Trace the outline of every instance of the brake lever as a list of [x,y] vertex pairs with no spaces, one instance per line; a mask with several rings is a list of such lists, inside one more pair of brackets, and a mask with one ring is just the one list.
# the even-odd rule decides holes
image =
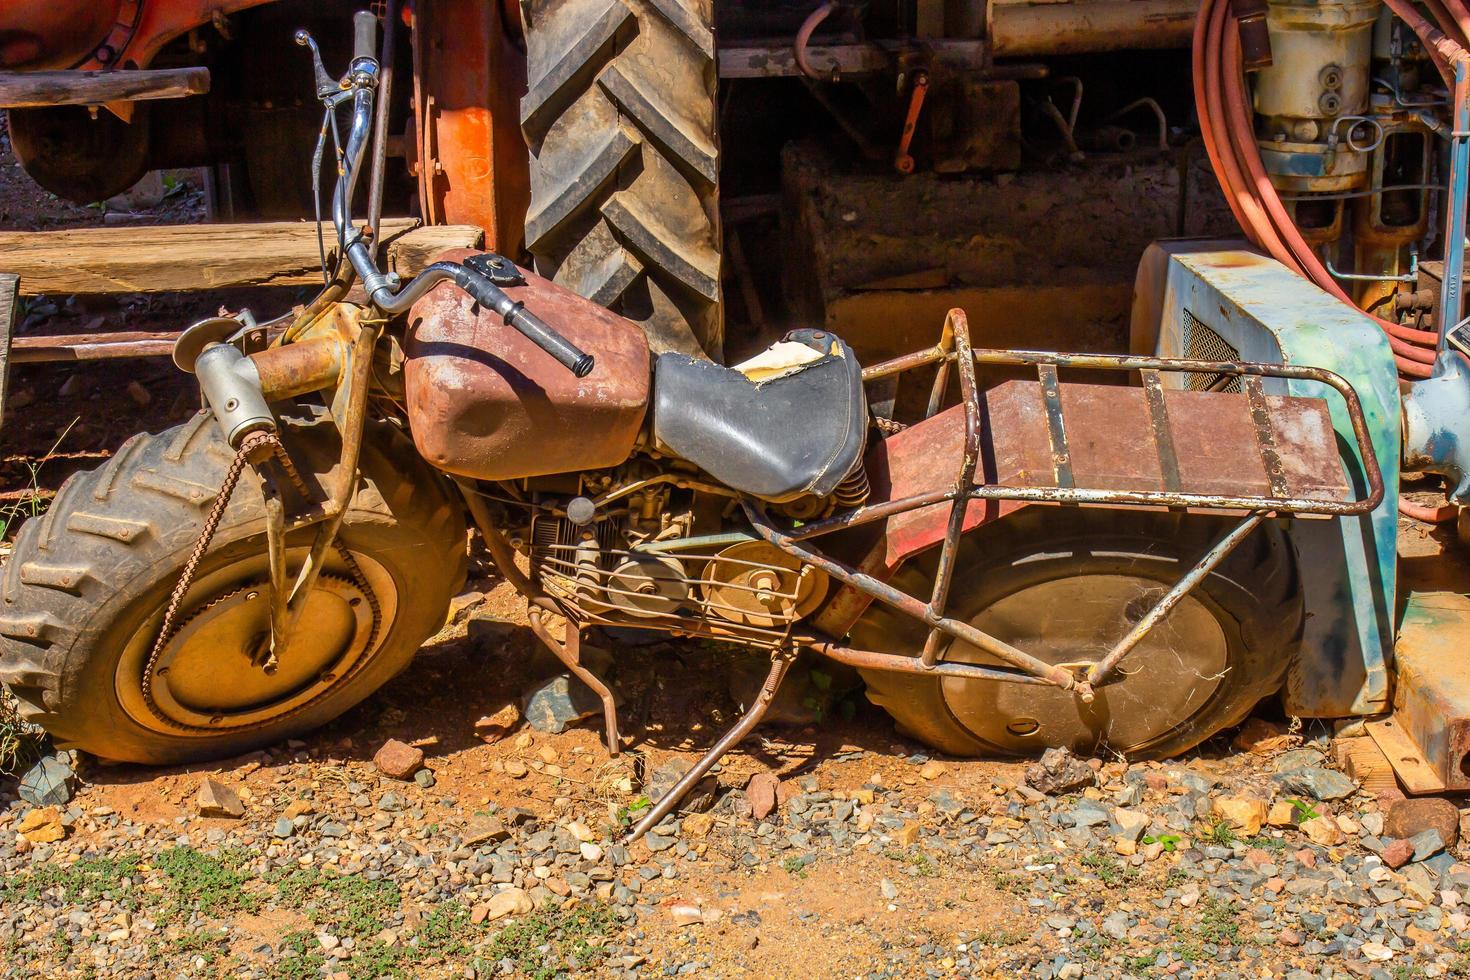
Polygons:
[[296,44],[309,48],[313,61],[317,97],[324,102],[341,92],[341,86],[326,70],[318,45],[310,33],[305,28],[298,28],[293,36]]

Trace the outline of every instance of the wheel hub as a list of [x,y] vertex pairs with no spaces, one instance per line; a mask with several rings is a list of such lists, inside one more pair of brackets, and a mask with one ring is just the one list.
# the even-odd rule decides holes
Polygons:
[[[180,727],[220,731],[257,726],[293,712],[330,690],[368,653],[373,631],[371,603],[358,585],[346,578],[324,573],[307,599],[298,624],[282,650],[269,651],[270,619],[268,582],[263,579],[215,594],[181,622],[153,665],[150,680],[153,706],[164,721]],[[150,719],[155,728],[161,719]]]
[[[1199,599],[1188,595],[1120,664],[1117,679],[1098,688],[1091,704],[1059,688],[946,678],[943,683],[944,699],[955,718],[976,736],[1002,751],[1021,754],[1056,744],[1084,752],[1109,747],[1124,753],[1147,745],[1197,713],[1217,690],[1228,661],[1228,641],[1214,614]],[[1154,579],[1122,573],[1074,576],[1028,586],[992,604],[971,620],[975,626],[1051,664],[1075,664],[1099,661],[1162,596],[1167,587]],[[1000,662],[968,644],[955,643],[945,655],[949,660],[990,666]]]

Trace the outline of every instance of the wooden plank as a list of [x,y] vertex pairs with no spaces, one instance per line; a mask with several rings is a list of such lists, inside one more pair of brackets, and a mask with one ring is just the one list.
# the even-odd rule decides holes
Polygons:
[[1441,793],[1445,791],[1445,784],[1425,758],[1417,745],[1391,717],[1380,721],[1368,723],[1365,728],[1382,753],[1402,784],[1411,795],[1419,795]]
[[0,107],[7,108],[70,105],[98,105],[114,102],[180,98],[207,93],[211,87],[208,68],[190,67],[174,69],[150,70],[0,72]]
[[[0,269],[21,275],[27,295],[180,292],[259,286],[310,286],[322,282],[315,224],[281,222],[246,224],[215,224],[77,229],[46,232],[0,233]],[[451,247],[479,248],[483,240],[483,230],[472,226],[418,227],[417,219],[399,218],[383,220],[387,267],[405,276],[415,275],[440,252]],[[335,241],[327,228],[329,252]]]
[[1392,764],[1374,739],[1368,736],[1334,738],[1332,745],[1335,762],[1351,776],[1361,784],[1363,792],[1371,794],[1381,801],[1389,801],[1404,798],[1405,794],[1400,787]]
[[4,404],[7,395],[8,383],[10,345],[14,324],[19,277],[12,274],[0,273],[0,423],[3,423]]

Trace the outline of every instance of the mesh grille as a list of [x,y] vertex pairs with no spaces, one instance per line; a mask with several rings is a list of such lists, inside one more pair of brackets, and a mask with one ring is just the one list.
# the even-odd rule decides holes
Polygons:
[[[1198,320],[1187,308],[1183,313],[1187,345],[1186,357],[1190,359],[1217,361],[1238,361],[1241,353],[1213,330]],[[1209,390],[1238,393],[1242,390],[1240,377],[1232,377],[1228,382],[1216,387],[1227,375],[1189,374],[1187,383],[1189,389],[1198,391]]]

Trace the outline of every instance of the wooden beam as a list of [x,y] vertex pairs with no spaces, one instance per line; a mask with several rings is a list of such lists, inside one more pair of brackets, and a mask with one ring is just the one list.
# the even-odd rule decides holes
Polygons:
[[[182,292],[261,286],[310,286],[322,283],[315,224],[283,222],[277,223],[110,227],[43,232],[0,232],[0,270],[21,275],[25,294],[96,294]],[[451,248],[480,248],[484,232],[473,226],[418,226],[417,219],[397,218],[383,220],[385,267],[408,277],[416,274],[440,253]],[[329,253],[335,243],[329,227],[325,231]]]
[[13,331],[19,278],[11,274],[0,273],[0,422],[3,422],[4,403],[7,395],[11,339]]
[[0,108],[37,107],[68,105],[100,105],[109,103],[180,98],[208,93],[210,86],[209,69],[200,67],[178,69],[89,71],[71,70],[24,72],[0,72]]

